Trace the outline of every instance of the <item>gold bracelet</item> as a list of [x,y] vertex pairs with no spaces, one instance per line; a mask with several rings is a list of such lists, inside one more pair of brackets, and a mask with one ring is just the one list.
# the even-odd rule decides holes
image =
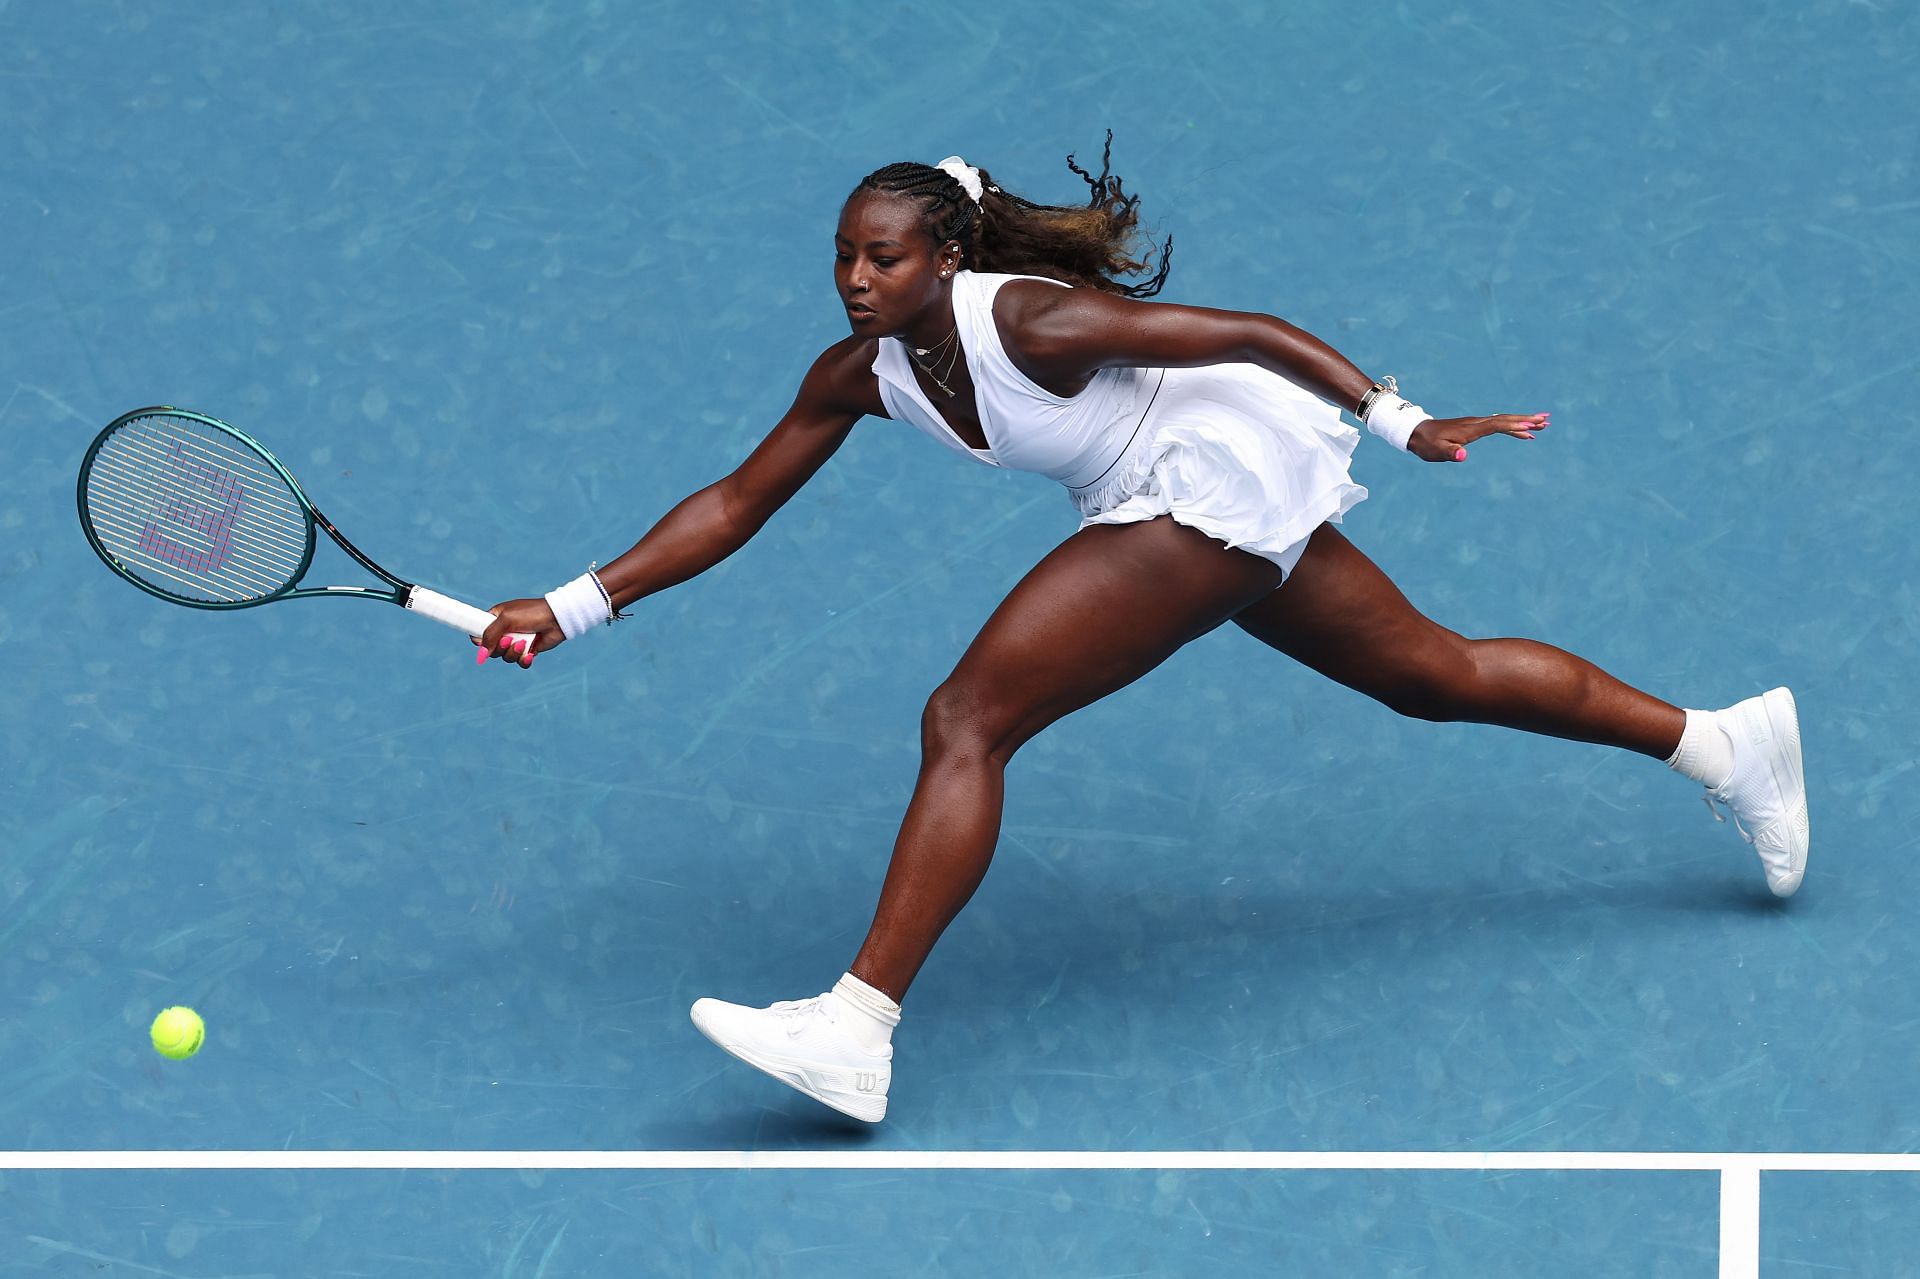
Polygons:
[[1374,402],[1383,394],[1397,394],[1397,381],[1393,376],[1389,375],[1371,385],[1368,391],[1364,393],[1355,412],[1355,416],[1364,423]]

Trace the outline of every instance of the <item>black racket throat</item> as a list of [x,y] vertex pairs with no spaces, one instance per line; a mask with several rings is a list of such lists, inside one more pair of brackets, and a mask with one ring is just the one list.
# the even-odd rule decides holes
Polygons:
[[314,524],[359,565],[386,583],[386,587],[340,585],[300,589],[290,592],[288,597],[303,595],[352,595],[385,600],[404,605],[415,586],[387,571],[362,552],[317,509],[309,504],[309,511]]

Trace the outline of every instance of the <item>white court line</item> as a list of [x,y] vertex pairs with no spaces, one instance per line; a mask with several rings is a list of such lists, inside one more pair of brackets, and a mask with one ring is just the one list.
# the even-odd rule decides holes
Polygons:
[[1716,1172],[1720,1179],[1720,1279],[1759,1279],[1760,1174],[1765,1171],[1920,1173],[1920,1154],[1852,1154],[1605,1152],[1046,1151],[792,1150],[589,1151],[585,1150],[279,1150],[244,1151],[96,1150],[92,1151],[0,1151],[0,1170],[911,1170],[1540,1171]]
[[0,1170],[775,1170],[1180,1170],[1585,1171],[1920,1172],[1920,1154],[1641,1152],[1458,1152],[933,1150],[394,1150],[146,1150],[0,1151]]
[[1720,1179],[1720,1220],[1719,1269],[1720,1279],[1759,1279],[1759,1213],[1760,1167],[1752,1162],[1723,1167]]

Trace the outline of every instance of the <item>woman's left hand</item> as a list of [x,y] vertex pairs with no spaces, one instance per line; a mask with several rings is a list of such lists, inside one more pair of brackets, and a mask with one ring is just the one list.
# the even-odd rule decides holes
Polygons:
[[1408,441],[1408,450],[1424,460],[1438,462],[1465,462],[1468,444],[1493,434],[1502,434],[1521,439],[1533,439],[1536,433],[1550,425],[1550,413],[1518,415],[1509,414],[1424,421],[1415,428]]

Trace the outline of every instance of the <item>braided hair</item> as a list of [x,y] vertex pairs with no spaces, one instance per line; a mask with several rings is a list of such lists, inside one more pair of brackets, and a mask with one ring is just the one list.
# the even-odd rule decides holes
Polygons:
[[1086,182],[1091,192],[1085,206],[1053,206],[1036,203],[1002,189],[982,168],[982,198],[977,205],[955,177],[938,168],[917,162],[892,163],[864,177],[852,194],[873,191],[918,200],[922,206],[922,226],[937,244],[959,242],[967,268],[988,272],[1035,275],[1136,298],[1152,297],[1162,289],[1170,268],[1171,235],[1160,248],[1158,266],[1144,283],[1126,284],[1115,277],[1148,271],[1153,249],[1139,250],[1138,196],[1127,194],[1110,168],[1112,133],[1109,129],[1097,178],[1068,155],[1068,168]]

